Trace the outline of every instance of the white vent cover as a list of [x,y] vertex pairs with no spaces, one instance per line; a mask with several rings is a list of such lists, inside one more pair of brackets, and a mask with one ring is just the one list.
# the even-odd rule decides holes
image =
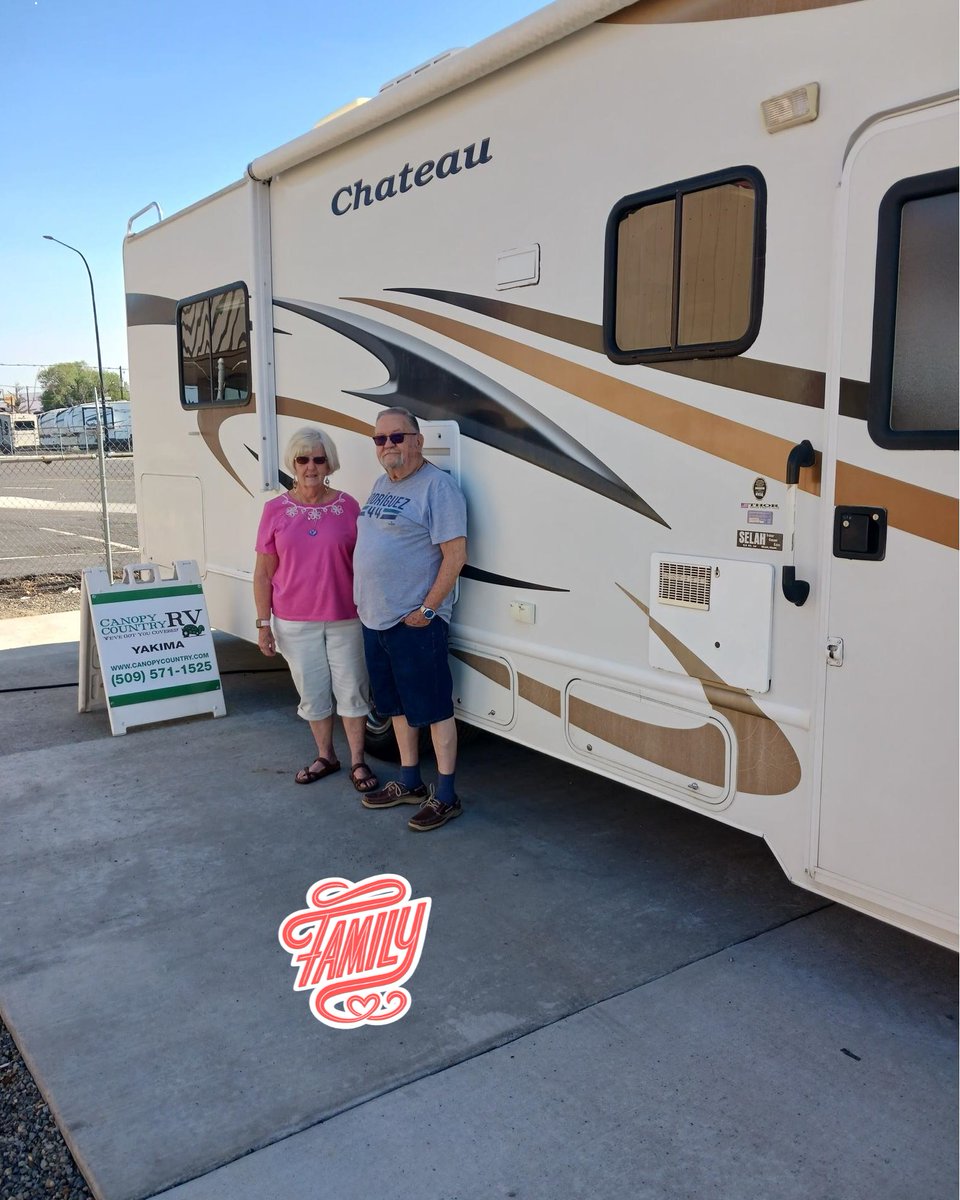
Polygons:
[[659,599],[661,603],[707,611],[710,607],[710,595],[713,566],[686,562],[661,561],[659,565]]
[[649,660],[651,667],[696,678],[719,679],[729,686],[764,694],[770,688],[772,623],[775,571],[772,563],[743,560],[714,559],[698,556],[652,554],[650,572]]

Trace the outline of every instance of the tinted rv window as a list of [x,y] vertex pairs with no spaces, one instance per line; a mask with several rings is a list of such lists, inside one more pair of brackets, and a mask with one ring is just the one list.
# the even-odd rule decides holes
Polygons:
[[181,404],[186,407],[208,404],[242,405],[248,403],[250,390],[249,335],[249,305],[247,289],[241,282],[220,290],[180,301],[177,311],[178,342],[180,351]]
[[954,170],[903,180],[888,192],[880,206],[874,320],[874,340],[867,422],[873,439],[885,447],[919,449],[958,447],[958,370],[960,366],[956,333],[960,316],[956,265],[958,256],[958,172]]
[[762,295],[765,224],[765,186],[761,175],[752,168],[744,168],[684,181],[624,198],[614,207],[607,224],[604,313],[604,342],[609,357],[618,362],[636,362],[742,353],[753,341],[759,328]]

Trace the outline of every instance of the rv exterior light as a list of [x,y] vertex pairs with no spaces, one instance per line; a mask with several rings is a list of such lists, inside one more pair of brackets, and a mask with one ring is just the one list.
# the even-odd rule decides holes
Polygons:
[[819,114],[819,83],[811,83],[795,88],[790,91],[770,98],[762,102],[761,106],[765,127],[770,134],[804,123],[816,120]]

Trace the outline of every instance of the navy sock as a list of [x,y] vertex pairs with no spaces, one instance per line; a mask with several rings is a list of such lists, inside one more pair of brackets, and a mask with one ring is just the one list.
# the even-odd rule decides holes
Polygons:
[[401,772],[400,781],[403,786],[411,790],[423,786],[419,764],[409,767],[401,765]]
[[436,797],[441,803],[449,805],[453,804],[456,798],[454,788],[455,772],[448,775],[438,774],[438,780],[436,788]]

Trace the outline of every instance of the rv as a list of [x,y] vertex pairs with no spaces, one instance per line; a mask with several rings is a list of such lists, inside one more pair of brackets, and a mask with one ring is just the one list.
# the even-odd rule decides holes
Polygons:
[[0,412],[0,454],[35,453],[39,446],[37,417],[31,413],[8,412]]
[[254,640],[254,537],[263,503],[288,484],[279,457],[292,431],[309,422],[332,432],[343,464],[335,482],[363,501],[379,469],[369,439],[378,410],[399,403],[417,414],[438,463],[454,463],[469,503],[469,554],[450,631],[458,718],[653,795],[763,837],[791,881],[945,945],[957,945],[957,14],[952,0],[667,0],[632,3],[561,0],[482,43],[442,58],[250,164],[242,179],[185,210],[127,234],[124,246],[141,554],[150,562],[199,561],[212,618],[221,629]]
[[97,425],[106,417],[105,450],[110,451],[130,451],[132,444],[130,402],[108,402],[104,407],[97,402],[50,410],[39,417],[39,441],[43,449],[57,451],[95,451],[97,446]]

